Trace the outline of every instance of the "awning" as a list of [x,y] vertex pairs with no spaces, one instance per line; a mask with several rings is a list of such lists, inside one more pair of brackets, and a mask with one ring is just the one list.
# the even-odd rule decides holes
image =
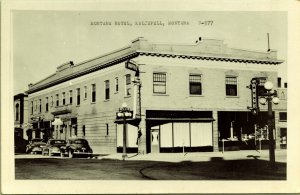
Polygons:
[[[126,119],[126,123],[127,123],[134,126],[138,126],[141,120],[140,118],[133,118],[129,119]],[[114,122],[117,124],[123,124],[124,120],[123,122],[123,119],[116,119]]]
[[146,120],[159,121],[206,121],[210,122],[211,121],[215,121],[215,119],[211,118],[146,118]]
[[55,119],[52,123],[52,125],[63,125],[63,123],[61,119],[59,118],[55,118]]

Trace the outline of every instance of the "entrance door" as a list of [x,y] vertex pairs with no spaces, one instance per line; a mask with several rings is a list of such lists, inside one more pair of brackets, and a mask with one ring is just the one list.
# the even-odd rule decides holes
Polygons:
[[151,153],[159,153],[159,129],[151,129]]

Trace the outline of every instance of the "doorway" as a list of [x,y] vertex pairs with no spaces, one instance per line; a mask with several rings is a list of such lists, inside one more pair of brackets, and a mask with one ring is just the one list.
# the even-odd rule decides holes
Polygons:
[[151,128],[151,153],[159,153],[160,146],[159,145],[159,128]]

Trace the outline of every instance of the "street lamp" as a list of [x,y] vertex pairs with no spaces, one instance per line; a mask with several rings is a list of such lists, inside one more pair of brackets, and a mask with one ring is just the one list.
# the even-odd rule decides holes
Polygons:
[[129,108],[128,108],[126,103],[122,103],[122,105],[120,109],[119,107],[119,112],[117,112],[117,118],[119,118],[123,119],[123,151],[122,158],[124,161],[127,156],[126,151],[126,136],[127,132],[126,127],[126,119],[128,118],[132,118],[133,115]]
[[273,86],[272,82],[268,81],[264,84],[264,87],[267,91],[267,93],[262,96],[259,100],[260,104],[265,105],[267,102],[268,106],[268,117],[269,141],[269,151],[270,165],[271,169],[274,169],[275,167],[275,144],[273,131],[272,112],[272,101],[274,104],[278,104],[279,103],[279,99],[277,96],[277,91],[271,91],[273,87]]

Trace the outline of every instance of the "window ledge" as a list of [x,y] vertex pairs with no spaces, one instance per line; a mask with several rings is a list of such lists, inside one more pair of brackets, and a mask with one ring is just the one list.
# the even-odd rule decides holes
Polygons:
[[153,93],[153,96],[169,96],[169,94],[163,94]]
[[96,104],[96,102],[91,102],[91,104]]
[[189,97],[204,97],[204,95],[200,94],[202,95],[190,94]]
[[132,96],[130,95],[128,96],[124,96],[124,98],[130,98]]
[[104,102],[109,102],[110,100],[111,99],[108,99],[104,100]]
[[117,91],[115,92],[114,93],[114,94],[118,94],[120,92]]
[[76,105],[76,107],[80,107],[80,105]]
[[224,98],[240,98],[240,96],[227,96]]

